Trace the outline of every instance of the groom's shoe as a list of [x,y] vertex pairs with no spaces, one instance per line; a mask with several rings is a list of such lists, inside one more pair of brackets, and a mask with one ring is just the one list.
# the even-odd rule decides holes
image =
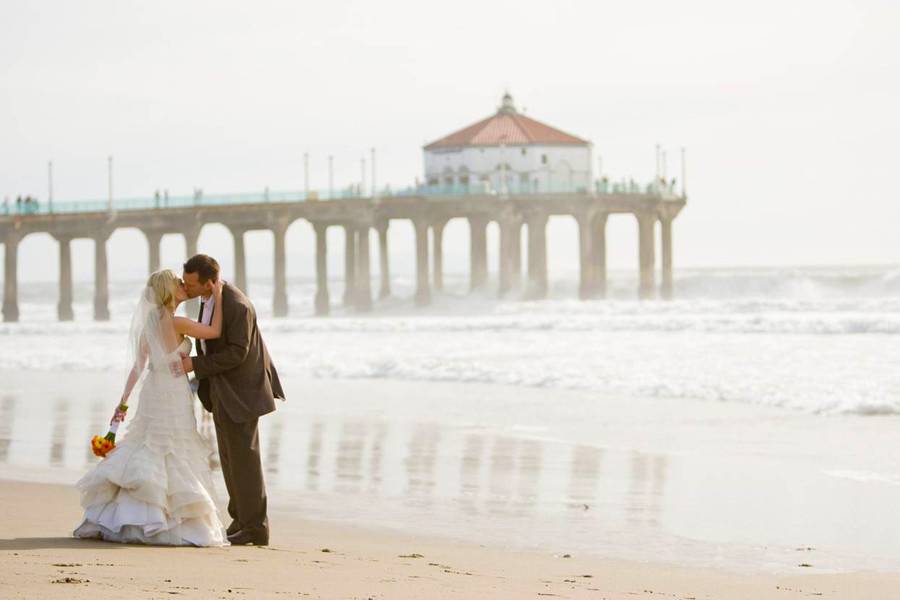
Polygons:
[[236,533],[228,536],[230,544],[235,546],[240,545],[248,545],[252,544],[258,546],[264,546],[268,545],[268,532],[263,530],[251,531],[245,530],[241,530]]
[[237,533],[241,530],[241,525],[235,520],[230,524],[226,530],[226,535],[231,536]]

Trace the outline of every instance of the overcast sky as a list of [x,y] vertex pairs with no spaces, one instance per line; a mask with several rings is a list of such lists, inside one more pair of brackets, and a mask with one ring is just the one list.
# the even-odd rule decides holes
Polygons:
[[[116,196],[148,196],[157,188],[188,195],[194,186],[221,192],[303,188],[302,153],[311,154],[312,187],[327,186],[327,155],[334,154],[337,184],[359,180],[359,160],[373,145],[378,151],[378,180],[400,188],[422,175],[421,145],[493,113],[505,88],[530,116],[592,141],[609,177],[651,177],[656,142],[669,150],[669,174],[679,174],[678,148],[687,147],[689,204],[675,224],[676,266],[898,263],[900,198],[896,165],[900,135],[900,3],[889,1],[629,1],[411,1],[249,2],[3,1],[0,5],[0,195],[47,195],[46,163],[54,160],[56,201],[105,197],[107,154],[115,155]],[[618,217],[610,220],[610,267],[637,267],[634,219]],[[122,232],[111,240],[113,270],[144,271],[146,250],[138,233]],[[55,245],[35,236],[20,247],[23,278],[37,277],[55,261]],[[551,270],[572,268],[576,252],[569,239],[572,223],[554,218],[550,233]],[[311,273],[312,240],[307,227],[296,226],[290,232],[291,273]],[[448,268],[465,266],[465,226],[448,230]],[[248,254],[269,270],[270,238],[254,233]],[[228,237],[213,227],[200,239],[210,252],[231,253]],[[91,275],[89,245],[76,245],[77,274]],[[401,224],[393,251],[402,263],[413,249]],[[177,242],[167,239],[163,259],[178,260]]]

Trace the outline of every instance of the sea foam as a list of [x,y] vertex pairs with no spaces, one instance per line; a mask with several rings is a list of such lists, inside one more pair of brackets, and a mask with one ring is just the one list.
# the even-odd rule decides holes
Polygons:
[[[375,312],[361,315],[335,307],[332,318],[297,317],[270,319],[271,288],[264,282],[251,282],[251,296],[260,311],[260,325],[282,377],[365,378],[495,384],[547,389],[576,389],[596,393],[599,402],[608,395],[650,397],[665,401],[694,400],[765,405],[819,414],[900,415],[900,293],[900,270],[840,269],[804,272],[767,270],[690,272],[679,277],[675,301],[628,300],[614,285],[610,299],[581,302],[561,293],[576,283],[570,280],[557,282],[550,299],[544,301],[496,300],[488,295],[462,296],[459,282],[424,311],[416,308],[402,285],[395,286],[396,297],[376,305]],[[134,286],[119,285],[112,289],[112,322],[91,322],[89,297],[82,288],[74,323],[55,323],[55,297],[51,290],[30,289],[22,303],[22,323],[0,325],[0,370],[18,369],[72,373],[88,369],[125,368],[125,347]],[[294,281],[290,287],[292,315],[310,315],[312,286],[308,281]]]

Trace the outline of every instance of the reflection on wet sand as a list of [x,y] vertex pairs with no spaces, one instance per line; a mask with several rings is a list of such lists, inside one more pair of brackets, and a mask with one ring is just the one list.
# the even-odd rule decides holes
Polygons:
[[95,460],[90,442],[89,441],[95,435],[103,435],[102,429],[104,406],[103,402],[97,400],[93,400],[90,405],[88,426],[85,433],[83,446],[84,450],[84,457],[85,463],[92,464]]
[[463,452],[461,460],[461,472],[460,505],[467,512],[476,513],[476,503],[480,486],[480,475],[484,441],[484,435],[468,434],[465,439]]
[[387,436],[387,426],[383,423],[378,422],[374,427],[375,431],[369,454],[369,493],[377,493],[381,487],[382,483],[382,466],[384,450]]
[[277,485],[278,480],[283,426],[283,420],[275,420],[268,432],[269,439],[263,464],[266,471],[267,480],[270,485]]
[[662,513],[662,502],[664,497],[666,480],[666,475],[668,468],[668,460],[666,456],[662,455],[658,455],[653,457],[653,478],[651,484],[651,495],[648,502],[648,513],[650,516],[648,522],[655,527],[660,526],[660,517]]
[[12,436],[12,431],[13,417],[15,410],[15,397],[6,394],[0,401],[0,462],[5,463],[8,459],[9,452]]
[[69,420],[68,417],[69,409],[68,402],[62,399],[58,399],[54,404],[53,417],[53,424],[51,436],[51,444],[49,456],[49,464],[52,466],[59,466],[63,464],[64,460],[66,436],[66,426]]
[[665,485],[665,475],[667,468],[667,457],[659,455],[649,455],[636,451],[631,453],[631,473],[629,489],[626,499],[626,514],[629,523],[633,525],[655,527],[659,525],[659,519],[661,511],[661,502]]
[[568,494],[570,507],[587,510],[591,508],[597,493],[597,486],[600,475],[600,467],[604,452],[599,448],[583,445],[578,445],[573,448],[570,469],[569,490]]
[[405,461],[407,480],[407,490],[410,497],[419,497],[428,500],[435,485],[434,470],[436,462],[437,452],[441,437],[440,429],[436,425],[419,423],[414,426]]
[[366,430],[365,424],[358,421],[345,421],[342,425],[338,445],[337,454],[335,462],[335,473],[336,479],[335,490],[341,492],[354,493],[359,491],[363,475],[362,471],[363,453]]
[[517,493],[517,504],[521,510],[529,510],[533,508],[539,495],[539,484],[542,467],[542,447],[539,442],[532,440],[521,440],[519,444]]
[[[537,512],[566,514],[571,518],[598,520],[621,510],[627,523],[656,528],[661,517],[668,465],[666,457],[639,452],[613,452],[589,445],[548,442],[512,435],[445,427],[432,422],[391,423],[378,419],[297,416],[289,414],[260,421],[263,461],[270,487],[288,490],[304,488],[308,491],[390,498],[398,494],[414,507],[451,506],[468,515],[527,517]],[[73,432],[84,442],[99,432],[108,408],[102,401],[91,401],[87,411],[72,411],[66,398],[57,399],[48,418],[51,422],[51,436],[29,436],[23,430],[14,435],[18,397],[7,395],[0,398],[0,464],[15,460],[29,466],[44,456],[44,466],[81,469],[96,462],[87,443],[74,456],[84,456],[80,465],[66,464],[67,434]],[[215,450],[215,435],[207,412],[198,414],[198,428]],[[212,452],[212,468],[217,469],[217,452]]]
[[311,434],[309,440],[307,452],[306,487],[309,491],[314,491],[318,489],[320,476],[319,465],[321,459],[322,445],[322,432],[324,427],[321,421],[317,421],[312,424]]
[[493,513],[503,513],[511,499],[511,493],[513,489],[514,463],[517,439],[508,437],[495,437],[493,441],[491,452],[489,475],[489,491],[488,510]]

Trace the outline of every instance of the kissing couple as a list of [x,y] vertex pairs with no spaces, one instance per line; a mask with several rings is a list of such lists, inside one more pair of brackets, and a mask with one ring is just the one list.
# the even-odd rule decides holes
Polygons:
[[[138,405],[124,438],[76,484],[85,513],[73,536],[127,543],[205,546],[268,544],[267,498],[260,456],[258,418],[275,410],[274,398],[285,398],[276,370],[259,330],[254,306],[242,291],[221,279],[217,260],[199,253],[184,264],[182,279],[169,269],[150,274],[132,320],[129,344],[131,367],[122,396],[111,421],[111,433],[124,421],[130,399],[137,395]],[[227,509],[232,521],[227,530],[219,519],[209,461],[211,449],[198,431],[193,402],[193,392],[186,374],[193,372],[199,384],[198,395],[203,408],[213,414],[220,462],[229,499]],[[174,314],[181,303],[196,296],[201,298],[200,317],[197,321]],[[196,355],[190,356],[191,338],[195,339]]]

